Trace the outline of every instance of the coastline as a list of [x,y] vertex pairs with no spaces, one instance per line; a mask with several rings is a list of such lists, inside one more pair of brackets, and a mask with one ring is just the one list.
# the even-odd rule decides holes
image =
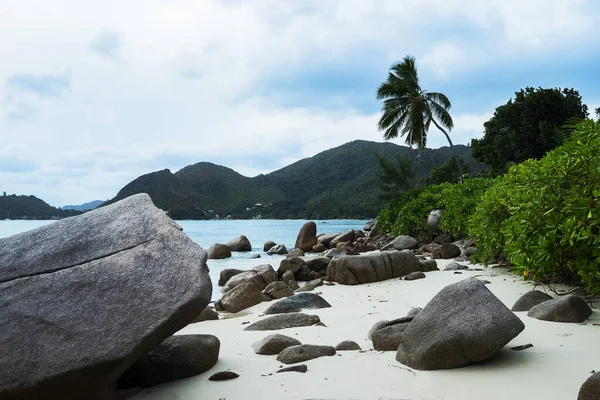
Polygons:
[[[219,361],[211,370],[197,376],[144,389],[130,399],[138,400],[179,399],[386,399],[471,399],[542,398],[546,400],[576,398],[581,385],[599,365],[600,349],[596,344],[600,333],[600,312],[595,310],[590,318],[581,324],[549,322],[528,318],[525,311],[515,313],[525,323],[525,330],[492,359],[458,369],[429,371],[414,370],[395,361],[395,352],[374,351],[367,334],[372,325],[381,320],[402,317],[413,307],[422,307],[445,286],[470,277],[476,277],[490,281],[488,288],[509,308],[524,293],[534,288],[533,282],[525,282],[503,268],[490,268],[469,264],[471,268],[484,269],[463,271],[461,275],[448,271],[427,272],[425,279],[413,281],[391,280],[354,286],[321,286],[316,289],[333,307],[303,312],[318,315],[327,327],[316,326],[261,332],[243,332],[246,323],[258,320],[260,315],[273,302],[264,302],[236,314],[221,313],[221,320],[196,323],[183,328],[178,334],[206,333],[217,336],[221,342]],[[355,340],[363,351],[339,351],[336,355],[307,361],[308,371],[304,374],[292,372],[275,374],[282,365],[272,356],[256,355],[251,347],[252,343],[276,332],[296,338],[305,344],[335,345],[344,340]],[[207,381],[210,374],[228,369],[241,375],[232,381],[215,382]],[[513,351],[508,348],[530,343],[534,346],[522,351]],[[437,260],[440,269],[451,260]]]

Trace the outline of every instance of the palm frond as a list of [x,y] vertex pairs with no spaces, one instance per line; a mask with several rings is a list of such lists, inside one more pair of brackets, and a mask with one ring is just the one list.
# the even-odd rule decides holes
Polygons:
[[437,103],[447,110],[450,110],[451,106],[451,103],[447,96],[441,93],[437,92],[425,92],[425,97],[430,101],[436,102]]
[[446,108],[445,108],[436,102],[430,102],[429,104],[432,116],[432,118],[436,118],[442,126],[450,130],[454,127],[454,124],[452,118]]

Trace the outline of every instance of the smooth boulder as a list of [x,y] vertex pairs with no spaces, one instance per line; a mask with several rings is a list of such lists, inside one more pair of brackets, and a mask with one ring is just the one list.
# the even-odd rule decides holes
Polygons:
[[444,243],[440,248],[441,257],[444,259],[449,259],[453,258],[458,257],[461,255],[461,249],[456,245],[452,243]]
[[456,368],[488,359],[499,351],[525,328],[523,322],[500,301],[485,285],[475,278],[470,278],[445,287],[439,292],[408,325],[401,337],[395,360],[410,367],[421,370]]
[[215,305],[216,308],[232,313],[236,313],[245,309],[261,303],[264,299],[261,289],[252,282],[244,282],[241,284],[236,286],[232,289],[223,293],[222,298]]
[[596,400],[600,399],[600,372],[595,372],[583,383],[579,391],[578,395],[577,400]]
[[382,248],[382,250],[386,250],[393,249],[397,250],[416,249],[419,244],[418,240],[410,236],[402,235],[397,237],[391,242]]
[[583,297],[572,295],[568,295],[559,298],[546,301],[539,304],[531,308],[527,315],[532,318],[546,321],[580,323],[586,320],[592,314],[592,310]]
[[210,306],[206,306],[202,311],[191,323],[196,323],[204,321],[213,320],[219,320],[219,316],[217,312],[212,308]]
[[302,250],[304,252],[312,250],[312,247],[317,244],[317,240],[316,233],[317,229],[315,221],[310,221],[303,224],[297,236],[294,248]]
[[212,335],[176,335],[168,338],[133,365],[119,380],[117,387],[124,389],[136,387],[148,387],[197,375],[207,371],[215,365],[218,359],[220,347],[220,342],[218,338]]
[[207,306],[212,294],[212,287],[206,264],[206,253],[182,232],[181,228],[161,210],[155,207],[147,194],[138,194],[104,207],[0,240],[0,291],[6,304],[0,308],[2,355],[0,359],[0,399],[100,399],[113,396],[113,389],[119,377],[135,362],[157,346],[165,339],[189,323]]
[[286,348],[293,346],[299,345],[302,343],[298,340],[281,334],[272,334],[258,341],[253,343],[252,346],[256,354],[263,355],[276,355]]
[[361,347],[355,341],[349,340],[345,340],[339,343],[334,347],[336,351],[352,351],[361,350]]
[[303,344],[289,347],[280,352],[277,357],[277,361],[287,364],[292,364],[309,360],[325,356],[332,356],[336,354],[336,350],[333,346]]
[[271,247],[267,252],[268,255],[283,255],[288,254],[288,251],[285,245],[281,244],[277,244],[277,245]]
[[305,293],[299,293],[281,300],[280,300],[273,304],[264,311],[264,314],[278,314],[299,312],[304,309],[313,309],[328,308],[332,306],[318,294],[303,292]]
[[219,243],[215,243],[208,248],[207,253],[208,259],[223,259],[231,257],[231,251],[227,245],[225,244]]
[[252,246],[249,240],[246,236],[242,235],[239,236],[231,240],[226,243],[230,250],[231,251],[243,252],[252,251]]
[[244,270],[234,269],[229,268],[231,269],[224,269],[220,272],[218,284],[220,286],[224,286],[227,282],[230,279],[234,276],[243,272],[244,272]]
[[409,281],[415,280],[422,279],[426,278],[426,275],[421,271],[414,271],[416,272],[412,272],[404,277],[404,280]]
[[409,324],[413,319],[413,317],[403,317],[390,321],[383,321],[374,325],[370,333],[373,344],[375,350],[382,351],[395,351],[397,350],[403,334]]
[[393,251],[367,253],[355,256],[348,256],[332,259],[328,265],[327,272],[328,281],[336,282],[347,285],[352,285],[375,282],[389,279],[402,277],[420,269],[419,259],[409,250]]
[[270,264],[263,264],[233,276],[227,281],[223,288],[223,292],[226,292],[243,283],[252,283],[261,290],[265,289],[269,284],[278,280],[277,274]]
[[538,290],[532,290],[522,295],[515,303],[511,309],[513,312],[528,311],[533,307],[539,304],[549,300],[553,299],[550,295]]
[[254,331],[277,330],[296,327],[303,327],[315,325],[321,322],[319,317],[316,315],[310,315],[302,313],[288,313],[284,314],[275,315],[261,319],[247,326],[244,330],[247,331]]
[[285,282],[281,281],[276,281],[269,284],[262,292],[266,296],[270,299],[280,299],[294,295],[294,293],[290,286],[288,286]]

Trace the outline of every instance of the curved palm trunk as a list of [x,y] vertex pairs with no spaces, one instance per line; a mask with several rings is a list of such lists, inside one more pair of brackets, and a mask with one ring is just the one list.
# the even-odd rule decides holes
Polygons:
[[457,155],[452,142],[447,132],[436,122],[434,118],[431,118],[431,120],[438,129],[445,135],[447,139],[454,157],[457,163],[458,170],[459,174],[459,178],[458,183],[461,184],[463,183],[463,172],[461,164],[459,159]]

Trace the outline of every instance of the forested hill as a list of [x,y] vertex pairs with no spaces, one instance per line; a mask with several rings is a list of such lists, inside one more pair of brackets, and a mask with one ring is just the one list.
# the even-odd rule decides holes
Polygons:
[[[259,215],[263,218],[303,218],[318,219],[341,218],[373,218],[385,204],[378,197],[379,193],[377,173],[381,170],[374,154],[376,153],[390,160],[397,155],[409,154],[413,159],[418,178],[425,178],[433,168],[446,163],[452,155],[450,148],[414,150],[387,142],[383,143],[357,140],[304,159],[269,174],[248,178],[229,168],[205,162],[188,166],[173,174],[166,169],[141,176],[124,187],[108,204],[136,193],[144,192],[149,194],[157,206],[169,212],[170,216],[176,219],[200,219],[230,216],[234,218],[251,218]],[[470,147],[458,145],[455,149],[459,157],[463,157],[471,166],[472,171],[480,171],[484,168],[470,157]]]
[[42,200],[34,196],[16,195],[8,195],[0,196],[0,219],[33,219],[42,220],[63,218],[80,214],[80,211],[70,210],[64,210],[50,206]]

